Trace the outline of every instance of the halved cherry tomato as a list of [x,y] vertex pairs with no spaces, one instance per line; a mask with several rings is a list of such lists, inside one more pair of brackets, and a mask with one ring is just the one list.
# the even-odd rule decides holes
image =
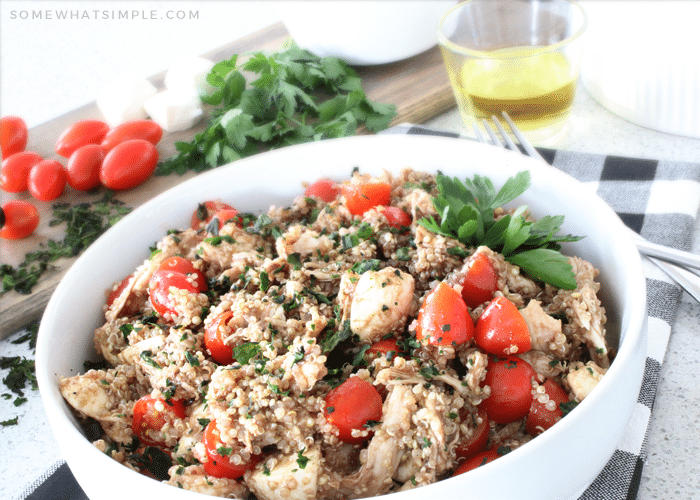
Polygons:
[[467,411],[460,412],[460,416],[463,420],[467,418],[474,419],[474,432],[469,438],[458,443],[455,451],[458,458],[469,458],[484,450],[488,441],[490,425],[487,413],[485,409],[480,406],[477,409],[476,414],[471,414]]
[[97,144],[87,144],[75,150],[69,159],[65,167],[68,185],[77,190],[84,191],[88,191],[93,189],[100,185],[100,169],[105,157],[105,153],[102,147]]
[[463,462],[453,473],[453,477],[464,473],[468,472],[495,460],[501,456],[496,449],[490,449],[481,452]]
[[528,362],[516,356],[508,356],[504,358],[493,357],[488,361],[486,377],[481,385],[489,385],[492,394],[480,404],[486,411],[490,420],[500,424],[506,424],[521,419],[528,414],[532,401],[532,380],[537,374]]
[[170,292],[170,288],[173,287],[191,293],[198,293],[208,290],[207,282],[203,273],[194,267],[190,261],[181,257],[171,257],[162,263],[149,280],[148,291],[152,306],[163,317],[166,313],[177,316],[176,302]]
[[387,219],[390,226],[398,229],[410,227],[412,221],[411,216],[398,207],[388,206],[382,206],[377,209],[387,218]]
[[31,167],[44,159],[39,154],[29,151],[23,151],[12,155],[4,159],[0,168],[0,188],[7,192],[22,192],[28,190],[28,180]]
[[460,345],[474,338],[474,324],[461,295],[446,283],[442,281],[436,288],[429,293],[419,311],[417,320],[416,337],[418,341],[425,341],[433,345]]
[[234,360],[232,353],[232,347],[224,343],[226,337],[233,333],[233,329],[227,324],[234,314],[230,311],[225,311],[214,318],[214,319],[205,330],[204,339],[204,343],[206,348],[209,352],[215,362],[221,365],[230,365]]
[[[128,284],[133,275],[129,275],[123,279],[115,289],[111,291],[107,298],[106,302],[107,308],[111,307],[114,302],[121,294]],[[135,314],[140,310],[140,305],[138,301],[133,300],[131,294],[124,304],[119,314],[120,317],[127,317]]]
[[328,393],[325,399],[324,414],[327,421],[338,429],[338,438],[347,443],[360,443],[369,439],[372,433],[365,437],[359,436],[355,438],[352,434],[352,430],[362,430],[369,421],[378,422],[382,416],[382,399],[376,388],[370,383],[353,375]]
[[476,324],[475,341],[478,346],[489,354],[502,355],[528,352],[531,348],[531,342],[529,330],[525,321],[515,305],[505,297],[497,297],[484,309]]
[[38,210],[29,202],[18,200],[10,200],[3,204],[0,211],[0,237],[7,239],[20,239],[32,234],[38,225],[40,218]]
[[253,455],[249,461],[243,463],[235,464],[230,458],[234,451],[231,447],[227,447],[222,444],[219,432],[216,426],[216,420],[211,420],[205,428],[202,440],[209,461],[204,463],[204,469],[206,474],[210,476],[233,479],[239,479],[247,470],[251,470],[261,459],[261,455]]
[[234,221],[238,227],[242,227],[242,223],[239,216],[239,212],[235,209],[223,209],[216,212],[212,218],[212,219],[216,218],[219,222],[219,229],[223,228],[225,224],[229,222]]
[[70,126],[60,135],[55,148],[56,153],[68,159],[76,149],[87,144],[100,144],[110,128],[108,124],[99,120],[83,120],[77,122]]
[[14,154],[23,151],[26,146],[28,138],[28,132],[26,124],[22,118],[15,116],[5,116],[0,119],[0,150],[3,160]]
[[105,187],[115,190],[127,190],[139,185],[151,176],[157,165],[159,156],[158,151],[154,145],[148,141],[141,139],[132,139],[119,144],[106,154],[100,170],[100,180]]
[[387,339],[383,339],[372,344],[365,353],[365,356],[369,361],[379,357],[386,357],[390,355],[393,357],[404,353],[403,349],[398,344],[398,340],[395,336]]
[[28,179],[28,188],[31,195],[36,199],[42,201],[50,201],[56,199],[64,192],[66,184],[66,173],[62,164],[55,160],[47,159],[39,162],[32,166]]
[[306,189],[304,195],[307,197],[317,197],[326,202],[330,202],[336,199],[341,192],[341,190],[336,182],[329,179],[322,178],[309,185]]
[[193,212],[190,225],[192,229],[198,230],[207,226],[214,216],[215,213],[221,210],[226,210],[233,209],[233,207],[221,201],[206,201],[198,205],[197,209]]
[[391,187],[388,183],[382,182],[368,182],[370,183],[357,184],[351,183],[343,184],[341,188],[346,200],[346,205],[351,214],[356,215],[361,215],[371,208],[382,205],[389,205],[391,201]]
[[133,412],[132,429],[141,442],[148,445],[163,445],[164,439],[161,430],[166,423],[172,424],[177,419],[184,419],[186,416],[186,409],[184,404],[181,400],[173,398],[167,400],[162,398],[157,398],[147,395],[136,401],[133,408]]
[[466,271],[463,279],[459,281],[462,286],[462,296],[465,302],[470,308],[474,308],[483,303],[492,299],[494,293],[497,289],[498,281],[498,277],[494,268],[487,256],[480,252],[475,252],[466,264]]
[[151,120],[135,120],[133,121],[125,122],[108,131],[101,143],[101,145],[105,152],[108,152],[117,145],[127,140],[136,139],[141,139],[146,140],[156,146],[161,139],[163,134],[163,129],[159,124]]
[[529,434],[537,435],[548,429],[562,418],[563,413],[561,409],[560,405],[569,401],[568,395],[561,386],[551,379],[547,379],[542,385],[551,403],[543,403],[539,401],[538,396],[533,398],[526,421],[526,429]]

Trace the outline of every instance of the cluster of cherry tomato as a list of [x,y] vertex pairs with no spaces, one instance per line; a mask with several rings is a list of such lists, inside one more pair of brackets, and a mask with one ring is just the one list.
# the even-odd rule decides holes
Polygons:
[[[78,191],[90,191],[101,185],[114,190],[130,189],[144,182],[155,170],[159,157],[156,146],[162,137],[162,128],[155,122],[148,120],[126,122],[113,128],[99,120],[82,120],[71,125],[60,135],[55,146],[55,152],[66,160],[64,165],[56,158],[44,158],[36,152],[25,150],[28,138],[27,124],[17,116],[7,116],[0,119],[0,142],[3,160],[0,170],[0,188],[6,192],[17,193],[28,191],[33,198],[42,201],[51,201],[62,195],[67,185]],[[36,228],[39,221],[38,211],[30,202],[15,200],[3,204],[4,225],[0,231],[0,238],[17,239],[30,235]]]

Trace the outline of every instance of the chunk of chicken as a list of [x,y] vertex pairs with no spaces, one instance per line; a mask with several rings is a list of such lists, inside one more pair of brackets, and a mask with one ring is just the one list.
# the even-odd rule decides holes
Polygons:
[[531,300],[526,307],[520,310],[520,312],[527,325],[530,335],[532,350],[553,354],[560,358],[565,357],[571,347],[562,331],[562,325],[561,320],[556,319],[548,314],[543,310],[539,301],[535,300]]
[[586,398],[602,379],[607,370],[598,366],[593,362],[589,362],[584,365],[581,361],[572,364],[568,373],[565,379],[572,391],[577,402],[579,402]]
[[367,271],[361,275],[353,295],[350,312],[350,322],[351,330],[360,337],[361,341],[365,343],[373,343],[390,333],[402,330],[406,323],[411,307],[415,283],[411,275],[391,267],[387,267],[379,271]]
[[316,496],[318,481],[322,458],[320,446],[315,445],[294,455],[278,455],[258,464],[247,478],[247,484],[259,500],[276,500],[280,498],[291,500],[314,500]]
[[249,490],[245,485],[233,479],[222,478],[206,475],[203,465],[191,465],[184,468],[178,465],[169,468],[170,479],[164,483],[187,490],[215,497],[234,498],[242,499],[249,497]]
[[281,237],[276,240],[276,248],[278,253],[281,257],[285,258],[294,253],[299,253],[302,258],[311,255],[325,255],[333,249],[334,243],[329,237],[309,229],[305,226],[299,225],[294,225]]

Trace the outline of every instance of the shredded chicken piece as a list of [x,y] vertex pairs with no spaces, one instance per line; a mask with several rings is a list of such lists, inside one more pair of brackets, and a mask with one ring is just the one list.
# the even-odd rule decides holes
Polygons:
[[245,485],[233,479],[210,476],[205,473],[203,465],[192,465],[184,467],[176,465],[169,470],[170,479],[164,482],[167,484],[190,491],[216,497],[233,498],[243,499],[249,497],[249,490]]
[[562,331],[562,324],[560,319],[556,319],[549,315],[542,309],[540,300],[531,300],[526,307],[520,310],[529,330],[532,348],[534,350],[553,354],[561,358],[565,357],[569,352],[571,347]]
[[322,459],[320,446],[315,445],[306,450],[302,450],[292,455],[274,455],[258,465],[247,478],[247,484],[259,500],[277,500],[281,498],[292,500],[315,500],[317,491],[317,486]]
[[586,398],[602,379],[607,370],[599,366],[592,361],[585,364],[578,362],[572,363],[565,379],[571,390],[576,400],[579,402]]

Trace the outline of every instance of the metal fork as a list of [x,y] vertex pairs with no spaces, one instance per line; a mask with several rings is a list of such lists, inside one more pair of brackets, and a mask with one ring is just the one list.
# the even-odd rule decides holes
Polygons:
[[[656,244],[648,241],[638,234],[630,229],[631,236],[640,253],[651,261],[672,279],[680,285],[700,303],[700,256],[687,252]],[[481,125],[489,137],[491,142],[485,138],[478,125],[474,124],[474,131],[479,142],[494,145],[501,148],[506,148],[522,153],[502,124],[498,117],[493,115],[490,120],[498,131],[498,135],[486,118],[481,120]],[[512,133],[528,156],[547,162],[531,144],[514,123],[505,111],[501,113]],[[499,133],[503,141],[498,138]]]

